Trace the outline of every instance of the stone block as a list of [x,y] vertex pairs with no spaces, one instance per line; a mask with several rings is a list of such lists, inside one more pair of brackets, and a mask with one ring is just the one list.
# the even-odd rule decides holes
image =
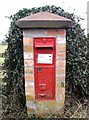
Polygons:
[[32,54],[33,50],[33,46],[24,46],[24,52],[31,52]]
[[48,36],[58,36],[58,35],[62,36],[66,36],[66,30],[62,29],[61,30],[57,30],[53,29],[55,30],[47,30],[46,33]]
[[34,74],[34,70],[33,67],[25,66],[24,70],[25,74]]
[[56,55],[56,60],[65,59],[66,59],[66,52],[57,52]]
[[27,108],[27,112],[31,113],[35,113],[35,108],[33,107],[31,108]]
[[36,103],[35,105],[34,100],[30,101],[26,101],[26,106],[27,104],[28,109],[32,109],[36,110]]
[[33,38],[31,38],[23,37],[23,42],[24,46],[27,45],[28,45],[32,46],[33,44]]
[[60,52],[65,52],[66,50],[66,44],[58,44],[60,45],[56,45],[56,49],[57,53]]
[[43,112],[44,116],[46,113],[46,115],[49,114],[53,114],[56,106],[56,101],[52,100],[53,101],[45,101],[43,104],[43,101],[39,101],[36,103],[37,107],[37,113],[41,113],[42,114]]
[[56,80],[59,81],[65,81],[65,75],[56,75]]
[[24,46],[27,45],[33,45],[33,38],[31,38],[23,37],[23,42]]
[[66,65],[66,60],[57,60],[56,63],[57,69],[59,67],[61,70],[61,67],[65,67]]
[[31,101],[35,99],[34,88],[35,87],[30,87],[32,86],[28,87],[25,87],[26,100],[27,101]]
[[24,58],[26,61],[26,59],[28,60],[31,59],[29,60],[33,59],[33,53],[31,52],[24,52]]
[[[35,99],[34,94],[32,95],[31,93],[30,95],[26,95],[26,101],[31,101]],[[28,93],[25,93],[28,94]],[[30,89],[31,90],[31,89]],[[32,91],[31,92],[32,92]]]
[[62,100],[64,101],[65,99],[65,88],[57,87],[57,101],[61,102],[59,101]]
[[25,83],[25,87],[34,87],[34,81],[32,80],[26,80]]
[[[60,100],[59,105],[62,109],[64,106],[64,100]],[[61,113],[62,113],[62,112],[61,111]]]
[[33,65],[33,60],[24,60],[24,64],[25,66],[29,66],[32,67]]
[[25,80],[34,80],[34,75],[32,74],[25,74]]
[[66,40],[65,36],[57,36],[56,39],[56,44],[65,44],[66,42]]
[[44,37],[45,35],[45,30],[43,29],[37,29],[27,30],[28,29],[24,30],[23,35],[25,37],[31,38],[40,37]]
[[60,88],[65,88],[65,81],[62,80],[60,81],[55,82],[57,83],[57,87]]
[[56,72],[56,74],[60,75],[62,75],[60,74],[65,75],[65,67],[57,67]]

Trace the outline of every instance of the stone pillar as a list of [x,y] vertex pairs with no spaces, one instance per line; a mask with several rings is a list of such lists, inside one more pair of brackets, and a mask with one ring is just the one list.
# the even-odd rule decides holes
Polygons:
[[[65,95],[65,81],[66,59],[66,31],[65,29],[61,29],[55,30],[56,29],[50,30],[42,30],[36,29],[38,30],[24,30],[23,33],[23,39],[24,57],[24,66],[25,88],[26,100],[28,111],[28,113],[33,114],[33,113],[40,114],[48,114],[53,113],[57,114],[61,109],[64,105]],[[50,101],[35,101],[34,83],[34,62],[33,53],[34,55],[33,46],[33,39],[37,37],[55,37],[56,39],[56,100]]]

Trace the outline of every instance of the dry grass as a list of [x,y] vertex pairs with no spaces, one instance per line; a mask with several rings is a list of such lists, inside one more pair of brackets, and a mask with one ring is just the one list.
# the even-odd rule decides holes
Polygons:
[[85,118],[89,119],[89,100],[85,99],[81,102],[79,102],[81,101],[77,99],[72,96],[73,97],[69,96],[70,97],[66,100],[65,105],[64,113],[61,115],[61,118],[72,118],[70,119],[75,118],[84,118],[85,120]]

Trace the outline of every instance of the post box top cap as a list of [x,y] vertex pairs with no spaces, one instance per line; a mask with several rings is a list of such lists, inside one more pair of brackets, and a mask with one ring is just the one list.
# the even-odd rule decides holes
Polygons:
[[72,20],[69,19],[65,17],[60,16],[56,14],[48,12],[40,12],[35,14],[34,14],[23,18],[16,21],[16,25],[21,28],[68,28],[72,26],[73,24]]

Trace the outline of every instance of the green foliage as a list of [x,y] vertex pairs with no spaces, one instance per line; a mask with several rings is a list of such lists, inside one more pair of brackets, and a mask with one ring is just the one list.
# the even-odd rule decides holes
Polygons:
[[6,96],[6,102],[3,103],[4,114],[3,115],[4,117],[9,118],[11,116],[17,120],[20,119],[27,119],[26,109],[25,96],[24,87],[25,89],[24,83],[23,56],[23,47],[22,38],[23,38],[22,34],[22,30],[18,28],[15,24],[16,20],[17,20],[26,16],[42,11],[48,11],[68,18],[72,20],[73,20],[74,25],[69,29],[67,31],[67,65],[66,84],[66,90],[68,93],[72,93],[82,98],[89,96],[89,80],[88,82],[89,76],[89,46],[87,46],[89,41],[89,36],[87,39],[86,36],[84,34],[84,30],[82,30],[80,25],[79,24],[79,20],[80,22],[81,18],[77,17],[72,13],[72,14],[69,13],[64,11],[63,9],[59,7],[55,7],[53,4],[52,6],[38,7],[39,8],[25,9],[21,10],[14,15],[10,17],[11,21],[11,23],[8,34],[6,38],[6,42],[8,43],[8,47],[5,53],[5,60],[4,67],[6,70],[4,81],[6,84],[7,85],[3,86],[3,95]]
[[68,85],[70,88],[71,92],[72,92],[76,95],[77,95],[82,98],[82,97],[84,98],[85,97],[89,97],[89,80],[88,82],[89,78],[89,59],[88,52],[89,50],[87,45],[88,45],[89,38],[86,38],[85,34],[84,36],[84,30],[82,30],[79,24],[74,24],[74,25],[71,29],[67,30],[67,79]]

